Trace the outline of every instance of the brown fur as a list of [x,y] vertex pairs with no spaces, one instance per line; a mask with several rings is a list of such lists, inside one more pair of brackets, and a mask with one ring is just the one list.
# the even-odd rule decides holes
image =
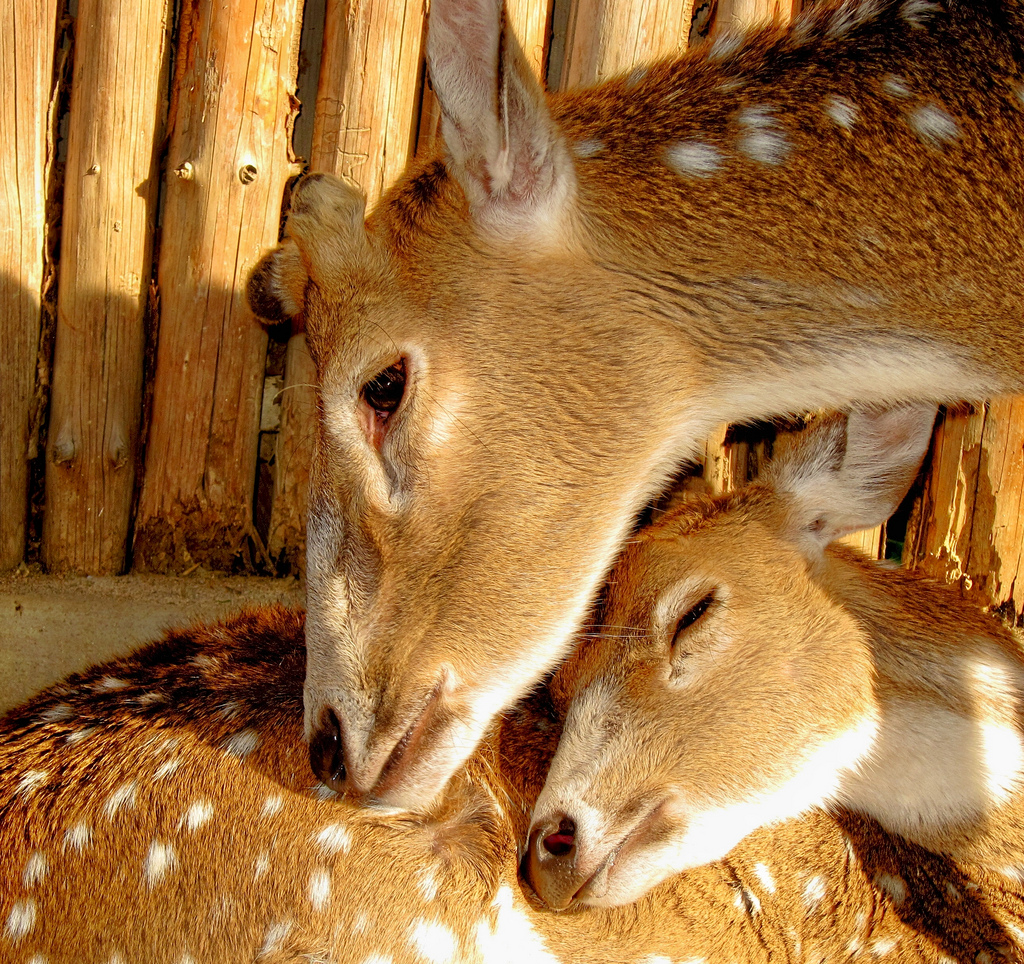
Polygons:
[[[320,411],[310,507],[307,736],[336,725],[342,735],[338,759],[322,762],[347,790],[396,805],[426,806],[481,737],[489,722],[563,658],[636,514],[718,423],[827,406],[973,398],[1024,388],[1024,295],[1020,240],[1024,235],[1024,14],[1019,1],[854,0],[840,8],[814,6],[791,30],[767,29],[730,48],[728,40],[591,90],[544,98],[491,0],[435,0],[431,10],[429,60],[444,113],[447,155],[420,162],[388,192],[363,226],[362,197],[337,180],[318,174],[297,187],[284,244],[255,272],[249,294],[259,312],[304,314],[318,372]],[[409,373],[404,398],[386,425],[367,406],[363,386],[401,359]]]
[[[539,892],[556,908],[576,900],[603,907],[628,901],[671,874],[725,854],[749,831],[819,808],[853,807],[922,846],[1020,878],[1024,867],[1024,657],[1009,631],[948,588],[908,571],[889,571],[840,545],[824,547],[859,522],[872,526],[897,504],[926,447],[933,414],[928,408],[852,417],[844,454],[841,422],[823,423],[774,468],[774,479],[731,496],[681,506],[632,540],[612,572],[597,626],[551,684],[558,704],[568,706],[566,724],[531,827],[531,876]],[[573,848],[549,848],[542,841],[570,822]]]
[[[362,964],[378,953],[398,964],[422,964],[410,938],[418,922],[443,924],[458,942],[451,962],[617,964],[658,958],[744,964],[794,960],[832,962],[862,951],[897,963],[1009,959],[1024,919],[1021,891],[998,878],[964,870],[890,838],[863,818],[818,816],[755,835],[724,862],[668,882],[630,908],[557,915],[536,909],[517,882],[516,838],[522,835],[557,730],[543,692],[516,710],[462,771],[431,814],[420,818],[374,813],[318,793],[308,775],[301,733],[302,616],[279,608],[248,611],[221,624],[178,631],[131,656],[72,677],[13,711],[0,724],[0,955],[3,964],[122,962],[232,964],[243,962]],[[174,863],[147,883],[146,864],[154,840],[173,848]],[[351,846],[330,852],[317,843],[322,829],[342,826]],[[310,902],[310,882],[323,871],[331,889],[320,910]],[[487,934],[504,913],[496,948],[486,954],[475,939],[482,921]],[[239,733],[255,735],[257,745],[242,757],[224,750]],[[213,805],[206,821],[190,830],[184,818],[202,800]],[[134,780],[134,795],[108,816],[110,795]],[[80,849],[68,844],[67,832],[84,821],[92,835]],[[494,906],[497,895],[515,907],[511,914]],[[427,872],[437,888],[433,898],[424,891]],[[281,801],[272,815],[264,810],[267,799]]]

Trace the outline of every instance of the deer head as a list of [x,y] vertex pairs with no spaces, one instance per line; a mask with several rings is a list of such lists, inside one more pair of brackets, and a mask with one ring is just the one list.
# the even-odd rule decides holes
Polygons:
[[718,423],[828,406],[971,398],[1021,385],[1023,343],[1016,187],[1024,178],[1019,16],[961,3],[860,2],[811,12],[788,32],[770,29],[741,42],[734,37],[595,89],[546,100],[506,28],[499,0],[433,0],[427,56],[442,110],[446,155],[417,163],[362,222],[360,196],[338,180],[316,175],[298,186],[284,244],[256,270],[250,290],[255,310],[272,317],[302,313],[318,373],[319,409],[308,535],[309,639],[305,720],[315,772],[354,797],[391,806],[422,807],[439,791],[499,713],[563,659],[637,513]]
[[877,724],[870,645],[857,615],[833,597],[818,577],[826,546],[840,536],[885,520],[910,486],[928,445],[935,414],[933,406],[916,406],[876,413],[853,412],[845,439],[841,420],[810,433],[790,459],[777,465],[772,481],[711,502],[686,503],[631,541],[613,570],[596,630],[558,674],[553,688],[569,701],[563,733],[533,817],[527,863],[530,882],[550,906],[561,909],[573,901],[598,907],[630,902],[672,874],[722,857],[753,829],[796,816],[833,799],[843,773],[859,766],[872,747]]

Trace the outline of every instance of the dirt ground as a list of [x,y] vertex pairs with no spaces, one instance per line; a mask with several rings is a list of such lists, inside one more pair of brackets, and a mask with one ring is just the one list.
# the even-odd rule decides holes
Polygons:
[[224,577],[198,572],[185,577],[140,575],[113,577],[64,577],[17,573],[0,577],[0,714],[67,674],[124,653],[160,636],[164,630],[198,621],[217,619],[247,605],[279,601],[291,606],[304,605],[304,590],[297,580],[244,577]]

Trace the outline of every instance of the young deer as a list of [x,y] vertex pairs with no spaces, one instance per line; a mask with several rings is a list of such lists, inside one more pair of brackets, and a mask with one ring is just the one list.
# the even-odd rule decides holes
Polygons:
[[0,720],[0,960],[5,964],[470,964],[663,964],[669,960],[726,964],[836,961],[858,951],[899,964],[1007,959],[1024,931],[1021,893],[890,841],[872,824],[822,815],[752,839],[722,863],[667,882],[630,907],[559,916],[531,904],[518,885],[516,839],[522,839],[557,733],[544,692],[522,706],[484,743],[428,814],[414,817],[353,806],[310,778],[301,734],[302,617],[281,609],[251,611],[218,626],[182,630],[130,657],[73,677]]
[[789,29],[768,28],[743,37],[724,34],[703,49],[592,89],[545,98],[507,29],[499,0],[432,0],[428,46],[431,77],[442,107],[446,156],[419,162],[383,199],[365,222],[361,195],[337,179],[314,174],[296,187],[284,243],[254,271],[249,296],[256,312],[272,319],[302,313],[318,374],[319,410],[308,529],[309,626],[305,724],[315,773],[354,796],[408,808],[427,805],[476,746],[492,720],[562,659],[639,511],[718,423],[821,407],[971,399],[1024,388],[1024,8],[1018,0],[855,0],[834,8],[816,4]]
[[554,683],[568,707],[562,738],[534,812],[529,845],[529,878],[548,904],[560,908],[574,901],[601,907],[627,903],[675,872],[721,858],[750,831],[819,808],[845,807],[865,813],[890,831],[934,851],[1024,879],[1024,658],[1009,631],[946,588],[907,571],[888,571],[832,540],[886,518],[909,485],[928,444],[934,409],[913,407],[876,415],[851,414],[845,447],[841,422],[808,433],[795,453],[775,466],[771,481],[714,501],[683,504],[629,544],[612,574],[596,637],[587,639]]

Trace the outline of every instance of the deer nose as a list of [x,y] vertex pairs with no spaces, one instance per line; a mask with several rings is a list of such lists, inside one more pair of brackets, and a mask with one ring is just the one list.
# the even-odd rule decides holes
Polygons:
[[574,822],[567,814],[557,814],[531,828],[527,859],[524,863],[528,881],[538,895],[551,909],[560,910],[568,906],[586,882],[576,870],[576,827]]
[[341,726],[337,716],[333,710],[327,709],[321,716],[319,724],[311,736],[309,742],[309,756],[311,768],[316,776],[327,786],[339,793],[346,791],[346,771]]

